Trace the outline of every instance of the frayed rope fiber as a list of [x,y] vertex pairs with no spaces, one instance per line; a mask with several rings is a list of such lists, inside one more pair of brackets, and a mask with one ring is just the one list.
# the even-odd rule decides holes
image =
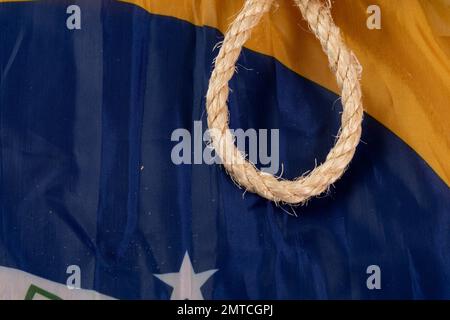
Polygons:
[[227,104],[230,89],[228,83],[235,73],[235,66],[245,42],[250,38],[252,30],[272,7],[274,0],[246,0],[244,7],[230,27],[225,36],[219,53],[215,61],[215,67],[212,73],[207,94],[207,102],[208,124],[210,131],[211,143],[227,171],[235,182],[246,189],[276,203],[295,204],[302,204],[312,197],[320,195],[328,190],[330,186],[342,176],[353,157],[361,136],[363,114],[362,97],[360,85],[360,78],[361,68],[353,53],[348,49],[341,37],[339,28],[335,25],[331,16],[329,0],[325,3],[320,0],[294,0],[311,30],[320,42],[324,51],[328,57],[330,68],[335,75],[341,92],[343,109],[339,134],[334,146],[330,151],[325,162],[315,168],[308,174],[291,181],[282,179],[260,171],[251,163],[247,161],[245,155],[237,149],[234,143],[234,138],[229,129],[229,112]]

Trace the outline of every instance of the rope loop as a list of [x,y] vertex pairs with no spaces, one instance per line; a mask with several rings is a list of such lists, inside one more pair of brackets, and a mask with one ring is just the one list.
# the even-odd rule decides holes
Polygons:
[[225,35],[221,48],[215,61],[215,65],[209,84],[206,107],[208,115],[208,124],[210,131],[211,143],[227,171],[235,182],[249,191],[256,193],[269,200],[289,204],[300,204],[327,191],[331,185],[343,175],[353,157],[361,136],[363,115],[362,94],[359,80],[361,71],[361,67],[354,55],[347,47],[341,37],[339,28],[335,25],[330,12],[330,1],[314,0],[293,0],[319,42],[328,58],[330,69],[335,74],[338,85],[341,91],[343,110],[341,120],[341,127],[335,144],[326,158],[325,162],[315,168],[308,174],[290,181],[259,171],[234,144],[234,138],[229,129],[229,113],[227,102],[229,95],[229,88],[228,83],[235,73],[235,66],[243,46],[250,37],[252,31],[259,23],[263,15],[271,9],[274,0],[246,0],[243,8]]

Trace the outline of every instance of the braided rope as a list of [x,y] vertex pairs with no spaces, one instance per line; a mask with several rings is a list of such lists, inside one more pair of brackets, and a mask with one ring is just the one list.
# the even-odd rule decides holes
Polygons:
[[329,3],[325,4],[320,0],[294,0],[312,31],[320,42],[324,51],[328,57],[330,68],[336,76],[337,82],[342,92],[342,103],[343,107],[342,124],[335,145],[330,151],[324,163],[317,167],[308,174],[291,181],[285,180],[260,171],[251,163],[246,160],[245,155],[238,150],[234,143],[234,138],[229,129],[229,114],[227,103],[229,92],[228,82],[234,76],[235,66],[245,42],[250,38],[252,29],[257,26],[262,16],[270,10],[274,0],[246,0],[244,7],[230,27],[226,34],[219,53],[215,61],[215,67],[210,80],[207,96],[207,103],[208,123],[212,145],[221,159],[224,166],[235,182],[246,189],[272,201],[293,204],[303,203],[312,197],[317,196],[327,191],[330,186],[342,176],[353,157],[361,135],[361,127],[363,116],[363,110],[360,85],[359,81],[361,68],[353,54],[346,46],[341,38],[339,28],[335,25],[331,16]]

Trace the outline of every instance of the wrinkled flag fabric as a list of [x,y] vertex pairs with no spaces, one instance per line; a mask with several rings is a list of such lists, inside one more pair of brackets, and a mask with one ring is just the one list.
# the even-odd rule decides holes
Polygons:
[[[450,125],[450,19],[446,0],[424,1],[417,0],[335,1],[332,14],[350,48],[354,51],[364,69],[362,81],[366,113],[362,141],[348,171],[326,195],[299,207],[279,206],[238,188],[220,165],[194,164],[175,165],[171,159],[173,131],[182,127],[193,133],[195,121],[201,121],[206,131],[205,97],[218,42],[244,1],[151,0],[119,1],[108,0],[46,1],[0,1],[0,299],[104,299],[450,299]],[[236,76],[230,82],[230,128],[280,129],[279,150],[284,178],[292,179],[324,160],[338,132],[341,107],[337,88],[322,50],[290,1],[282,0],[257,28],[240,57]],[[367,7],[376,2],[381,10],[381,30],[367,29]],[[81,9],[80,29],[67,28],[68,6],[75,4]],[[381,287],[370,287],[371,267],[376,266]],[[78,275],[80,290],[66,287]]]

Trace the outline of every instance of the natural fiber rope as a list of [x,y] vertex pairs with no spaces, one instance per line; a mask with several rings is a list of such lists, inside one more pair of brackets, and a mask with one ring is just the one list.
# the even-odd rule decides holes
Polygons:
[[250,38],[252,29],[259,23],[262,16],[270,10],[274,0],[246,0],[244,7],[230,27],[226,34],[219,53],[215,62],[215,67],[210,80],[207,98],[208,125],[210,130],[211,143],[226,169],[234,181],[246,189],[272,201],[293,204],[303,203],[310,198],[326,192],[331,184],[338,180],[343,174],[353,157],[361,135],[361,125],[363,117],[363,110],[360,85],[359,81],[361,69],[359,64],[353,54],[346,46],[341,38],[339,28],[335,25],[331,16],[329,3],[324,4],[321,0],[294,0],[312,31],[320,42],[324,51],[328,57],[330,68],[336,76],[337,82],[342,92],[342,103],[343,107],[342,124],[335,144],[329,153],[325,162],[306,175],[291,181],[281,179],[269,174],[261,172],[245,159],[245,155],[236,148],[233,136],[229,130],[229,117],[227,103],[229,92],[228,83],[235,73],[235,66],[244,44]]

